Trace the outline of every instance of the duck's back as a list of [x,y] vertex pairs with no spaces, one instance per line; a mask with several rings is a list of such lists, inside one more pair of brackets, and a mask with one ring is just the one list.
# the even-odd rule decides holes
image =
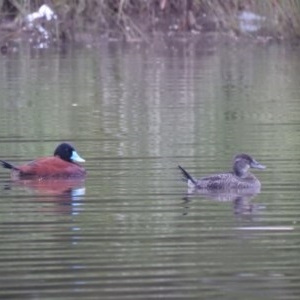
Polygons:
[[198,188],[215,190],[220,189],[249,189],[247,188],[253,189],[251,188],[259,189],[261,185],[259,181],[255,176],[250,173],[246,174],[248,175],[244,177],[243,178],[239,177],[232,173],[228,172],[229,173],[225,173],[217,174],[205,177],[202,178],[197,181],[197,186]]
[[61,178],[80,177],[85,175],[85,169],[78,164],[65,161],[57,157],[43,157],[45,158],[40,158],[29,163],[18,167],[18,173],[19,177],[38,177],[49,178],[47,177],[56,178]]

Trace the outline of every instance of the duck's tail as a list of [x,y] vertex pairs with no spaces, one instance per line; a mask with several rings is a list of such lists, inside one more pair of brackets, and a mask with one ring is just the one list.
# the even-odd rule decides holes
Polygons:
[[18,168],[7,162],[2,160],[0,160],[0,164],[1,164],[3,168],[15,170],[18,170]]
[[184,177],[183,178],[186,182],[187,180],[187,182],[189,186],[191,185],[195,186],[197,185],[197,181],[183,168],[179,165],[178,166],[178,167],[181,171]]

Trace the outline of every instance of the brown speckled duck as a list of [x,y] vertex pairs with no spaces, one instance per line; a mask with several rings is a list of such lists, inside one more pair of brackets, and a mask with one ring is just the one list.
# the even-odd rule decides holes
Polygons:
[[239,154],[234,157],[233,162],[233,169],[231,172],[216,174],[205,177],[199,179],[195,179],[184,169],[180,166],[178,166],[184,176],[184,178],[187,182],[189,188],[196,189],[216,190],[243,189],[247,189],[260,190],[261,184],[259,180],[252,174],[248,171],[250,168],[259,169],[265,169],[265,166],[262,165],[250,156],[246,154]]

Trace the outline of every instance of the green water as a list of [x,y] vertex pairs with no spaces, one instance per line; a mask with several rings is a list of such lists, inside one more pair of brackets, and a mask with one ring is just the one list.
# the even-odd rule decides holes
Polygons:
[[[299,87],[300,59],[299,50],[275,46],[262,47],[254,45],[201,48],[199,44],[183,45],[170,45],[162,49],[112,44],[94,49],[68,49],[64,54],[57,50],[24,50],[1,58],[0,89],[0,158],[18,164],[40,156],[51,155],[59,141],[71,141],[81,156],[85,158],[88,175],[85,181],[44,183],[27,181],[10,182],[7,170],[0,170],[0,254],[0,298],[7,299],[263,299],[300,299],[300,249],[299,229],[300,205],[299,196],[300,92]],[[268,168],[264,172],[255,171],[262,184],[262,192],[250,198],[212,199],[206,195],[193,195],[186,198],[186,187],[177,168],[179,163],[198,177],[230,169],[232,157],[239,152],[249,153]]]

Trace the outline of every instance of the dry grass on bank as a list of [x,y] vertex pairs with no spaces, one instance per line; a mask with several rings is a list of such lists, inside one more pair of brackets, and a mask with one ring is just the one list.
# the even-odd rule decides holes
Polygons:
[[241,12],[250,11],[263,18],[260,28],[254,32],[246,32],[247,35],[258,36],[269,36],[280,39],[287,38],[300,38],[300,0],[189,0],[76,0],[30,0],[0,0],[2,26],[5,27],[10,21],[16,30],[20,28],[26,15],[38,9],[41,5],[46,3],[55,11],[58,17],[53,26],[52,33],[59,40],[75,40],[79,33],[87,32],[93,35],[111,38],[122,38],[127,41],[147,41],[158,33],[162,33],[171,36],[184,33],[223,32],[232,33],[236,36],[243,34],[238,17]]

